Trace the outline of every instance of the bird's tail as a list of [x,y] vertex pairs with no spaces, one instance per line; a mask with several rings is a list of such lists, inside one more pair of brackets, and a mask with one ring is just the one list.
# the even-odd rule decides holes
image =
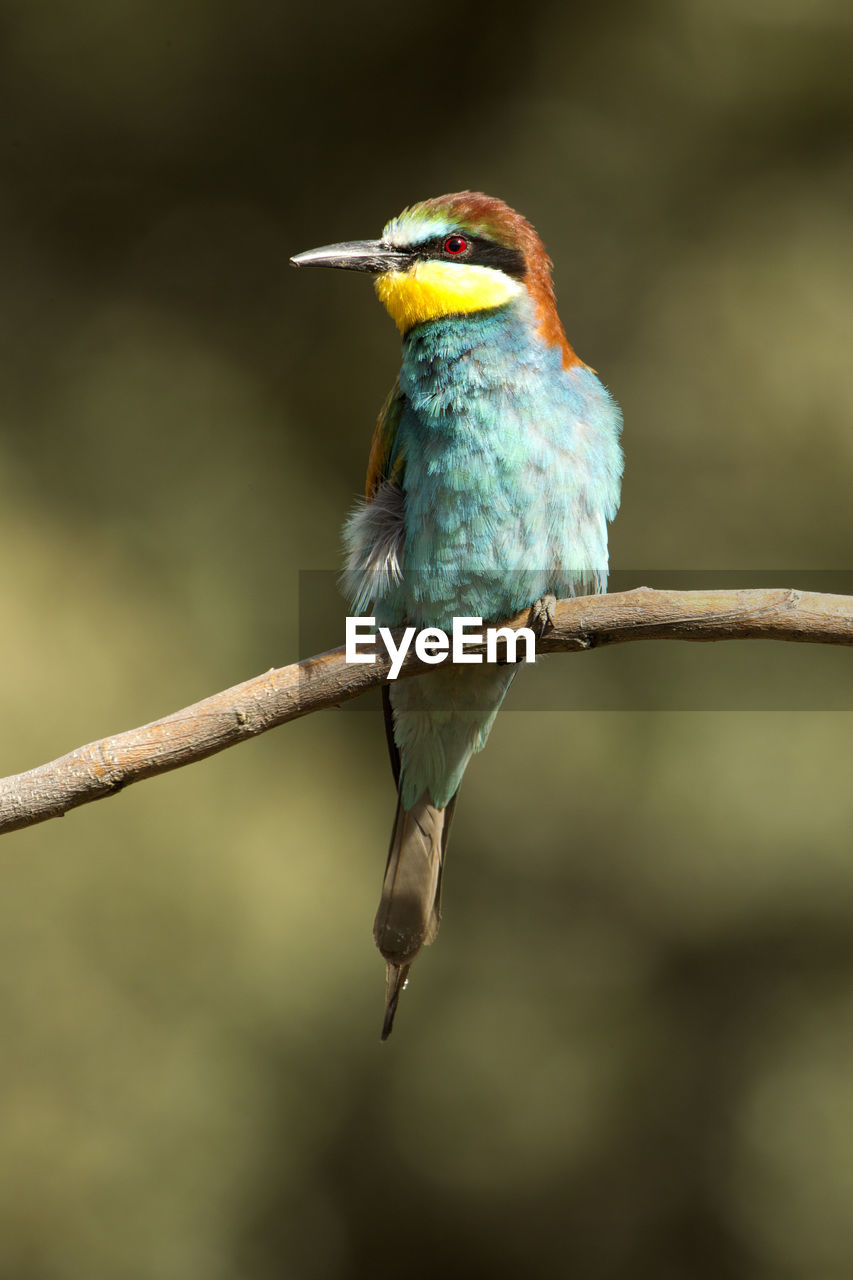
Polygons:
[[374,923],[374,939],[387,964],[386,1004],[382,1035],[384,1041],[391,1033],[400,992],[405,984],[411,964],[423,946],[431,943],[436,937],[440,922],[440,904],[442,869],[455,796],[444,809],[437,809],[424,794],[410,809],[404,809],[399,800],[391,840],[380,902]]

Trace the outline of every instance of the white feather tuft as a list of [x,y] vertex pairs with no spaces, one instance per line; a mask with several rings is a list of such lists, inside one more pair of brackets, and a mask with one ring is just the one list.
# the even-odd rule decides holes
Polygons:
[[361,500],[347,519],[343,529],[347,560],[339,581],[355,615],[362,615],[369,611],[376,599],[382,597],[391,587],[400,583],[403,576],[404,508],[404,493],[396,483],[385,481],[370,501]]

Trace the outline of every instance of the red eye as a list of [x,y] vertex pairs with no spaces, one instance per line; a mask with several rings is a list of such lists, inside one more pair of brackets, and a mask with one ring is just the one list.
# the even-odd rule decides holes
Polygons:
[[462,236],[455,235],[447,238],[443,246],[445,253],[452,255],[458,255],[463,253],[468,247],[468,241]]

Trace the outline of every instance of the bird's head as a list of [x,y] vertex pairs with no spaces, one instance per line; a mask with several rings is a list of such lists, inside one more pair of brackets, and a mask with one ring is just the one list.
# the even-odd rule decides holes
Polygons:
[[345,242],[307,251],[290,259],[296,267],[315,265],[371,272],[378,295],[403,335],[418,324],[444,317],[487,311],[526,296],[531,300],[537,329],[545,343],[562,347],[564,366],[579,362],[567,341],[556,312],[550,262],[540,238],[529,222],[499,199],[468,191],[427,200],[412,206],[386,224],[380,240]]

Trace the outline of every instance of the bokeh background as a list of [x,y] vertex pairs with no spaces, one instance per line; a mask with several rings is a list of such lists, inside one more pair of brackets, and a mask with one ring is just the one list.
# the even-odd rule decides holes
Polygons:
[[[440,943],[418,963],[391,1042],[379,1045],[384,970],[370,938],[394,802],[379,715],[332,710],[3,842],[0,927],[0,1275],[5,1280],[350,1280],[369,1275],[778,1280],[846,1280],[853,1272],[853,888],[850,655],[814,647],[643,645],[550,660],[535,711],[520,692],[467,776],[455,822]],[[372,421],[397,369],[398,338],[363,277],[288,271],[290,253],[334,240],[374,235],[407,202],[466,186],[502,196],[533,219],[553,254],[562,316],[572,340],[625,408],[627,475],[611,553],[623,579],[708,583],[735,572],[795,585],[851,567],[853,267],[853,12],[847,0],[661,0],[480,6],[274,5],[265,0],[5,0],[0,11],[0,701],[2,773],[16,772],[300,656],[299,572],[337,566],[340,523],[361,482]]]

